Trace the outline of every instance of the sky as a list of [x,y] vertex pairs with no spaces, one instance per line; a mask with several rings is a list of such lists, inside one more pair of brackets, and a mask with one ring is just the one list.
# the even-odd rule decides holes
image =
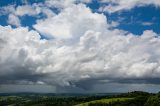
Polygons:
[[127,92],[136,90],[152,92],[158,92],[160,88],[160,41],[160,1],[156,0],[128,0],[126,3],[126,0],[0,0],[0,93],[21,92],[57,93],[92,93],[115,92]]

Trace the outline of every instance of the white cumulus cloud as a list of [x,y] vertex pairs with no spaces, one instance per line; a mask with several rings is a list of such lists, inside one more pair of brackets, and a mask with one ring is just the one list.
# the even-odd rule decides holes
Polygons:
[[[111,82],[124,83],[134,82],[137,83],[157,83],[160,79],[160,39],[157,34],[152,31],[148,30],[144,31],[142,35],[134,35],[129,33],[122,30],[114,29],[110,29],[110,25],[107,23],[106,18],[103,14],[94,13],[88,8],[82,4],[73,5],[64,9],[58,15],[51,16],[44,20],[39,20],[34,26],[36,30],[29,31],[28,29],[23,27],[13,28],[9,26],[0,26],[0,83],[10,83],[12,84],[17,83],[38,84],[39,82],[42,84],[49,84],[62,87],[68,86],[86,88],[91,87],[92,84],[107,83]],[[45,35],[54,37],[54,39],[45,40],[41,38],[39,32]]]
[[99,11],[112,13],[115,12],[123,10],[128,10],[133,8],[136,7],[148,5],[156,5],[154,6],[159,7],[160,5],[160,1],[158,0],[127,0],[127,3],[126,0],[101,0],[98,2],[104,3],[108,3],[108,4],[107,6],[103,6],[99,8]]
[[8,17],[8,23],[12,25],[19,26],[21,25],[20,19],[15,15],[14,14],[10,14]]

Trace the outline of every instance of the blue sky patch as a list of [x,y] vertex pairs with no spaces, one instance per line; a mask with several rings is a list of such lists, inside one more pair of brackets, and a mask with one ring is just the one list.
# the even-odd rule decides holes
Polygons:
[[135,34],[142,34],[144,30],[152,30],[157,33],[160,33],[159,26],[160,28],[160,8],[157,8],[151,5],[148,6],[142,7],[137,7],[132,9],[128,11],[124,11],[118,12],[111,14],[107,14],[105,15],[109,17],[107,17],[109,21],[116,21],[120,23],[118,27],[117,28],[128,31]]
[[46,0],[0,0],[0,6],[14,5],[18,5],[17,6],[19,5],[30,4],[43,2]]

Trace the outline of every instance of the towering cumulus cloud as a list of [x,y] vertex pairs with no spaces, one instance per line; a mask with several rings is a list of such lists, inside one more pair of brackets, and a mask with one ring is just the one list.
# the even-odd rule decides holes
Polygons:
[[85,5],[80,4],[77,6],[78,5],[73,5],[69,7],[64,9],[61,13],[55,16],[48,18],[44,20],[39,20],[37,24],[33,26],[36,28],[34,29],[36,29],[41,33],[45,35],[51,36],[55,38],[63,38],[65,39],[70,38],[74,38],[78,37],[78,38],[83,35],[84,35],[86,31],[91,30],[98,32],[102,32],[107,27],[106,22],[106,17],[103,15],[98,14],[96,13],[92,13],[90,9],[85,7]]
[[[65,86],[78,87],[82,88],[92,86],[90,85],[86,85],[87,83],[94,84],[115,82],[118,83],[127,83],[131,82],[136,83],[147,83],[156,84],[160,79],[160,40],[158,35],[152,31],[148,30],[144,31],[142,35],[134,35],[125,31],[116,29],[112,29],[108,23],[106,17],[102,14],[94,13],[87,7],[83,4],[72,4],[68,7],[66,7],[58,14],[53,15],[45,19],[39,19],[34,26],[35,30],[28,30],[28,28],[22,27],[13,28],[9,26],[0,26],[0,83],[3,84],[49,84],[51,85],[65,87]],[[45,37],[49,37],[51,39],[41,39],[40,33]]]

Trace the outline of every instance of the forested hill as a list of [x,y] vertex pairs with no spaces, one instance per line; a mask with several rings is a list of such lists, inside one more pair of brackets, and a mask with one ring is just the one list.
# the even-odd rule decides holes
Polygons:
[[2,96],[2,94],[1,93],[0,100],[0,106],[160,106],[160,93],[154,94],[145,92],[136,91],[132,92],[119,94],[107,95],[108,94],[98,95],[81,95],[80,97],[80,93],[77,97],[76,95],[72,96],[60,96],[48,94],[41,94],[29,93],[13,94],[7,94]]

